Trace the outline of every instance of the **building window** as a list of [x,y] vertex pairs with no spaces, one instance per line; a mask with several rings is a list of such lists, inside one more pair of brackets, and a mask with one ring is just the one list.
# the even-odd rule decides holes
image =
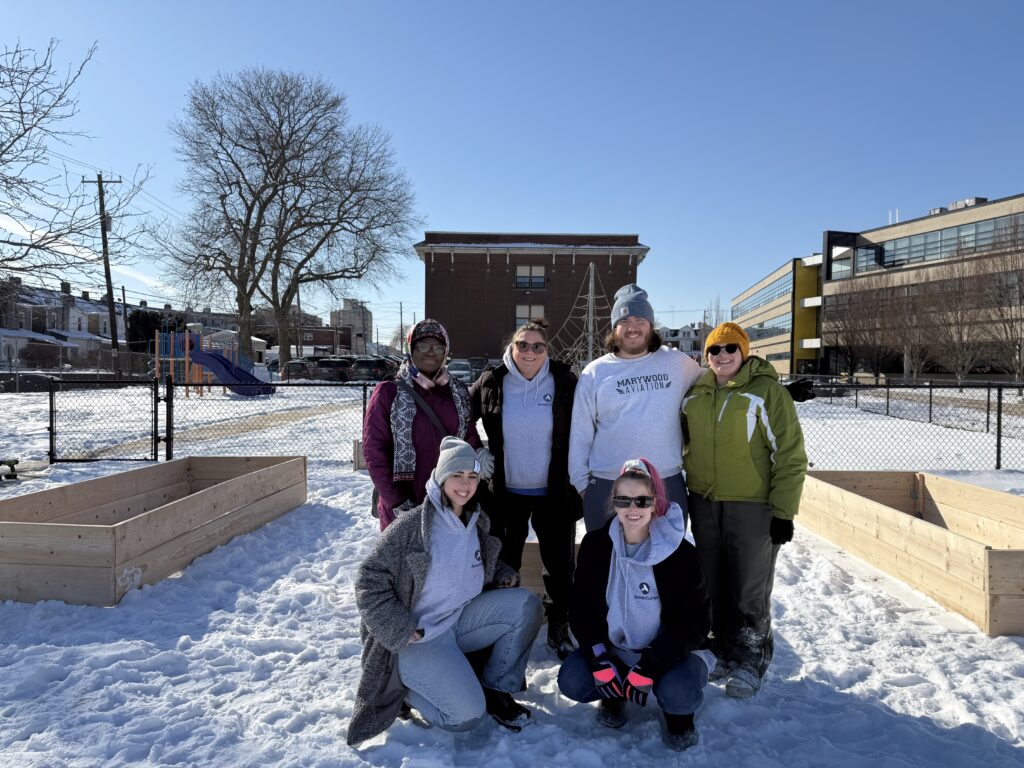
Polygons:
[[760,322],[754,325],[745,327],[745,329],[751,342],[753,341],[772,337],[790,333],[792,327],[792,320],[791,315],[786,314]]
[[787,273],[771,283],[732,307],[731,318],[734,320],[747,314],[760,307],[768,304],[791,293],[793,277],[792,273]]
[[309,341],[313,341],[313,333],[311,332],[303,332],[303,340],[304,342]]
[[545,266],[516,266],[515,289],[541,289],[545,288]]
[[515,328],[519,328],[534,318],[539,318],[544,316],[544,305],[537,305],[528,304],[524,305],[516,305],[516,309]]
[[767,361],[772,362],[790,360],[791,356],[790,352],[783,352],[781,353],[774,353],[766,355],[765,358]]
[[80,333],[82,330],[82,319],[80,316],[77,320],[77,329]]

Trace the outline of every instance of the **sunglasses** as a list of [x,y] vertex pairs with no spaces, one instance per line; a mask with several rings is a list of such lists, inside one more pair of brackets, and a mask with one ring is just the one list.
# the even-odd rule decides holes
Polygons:
[[712,345],[708,347],[707,352],[709,356],[717,356],[720,352],[724,351],[730,354],[736,353],[740,348],[738,344],[732,343],[722,345]]
[[532,344],[522,340],[513,342],[516,348],[519,352],[524,352],[529,349],[536,354],[542,354],[546,352],[547,348],[547,344],[544,342],[534,342]]
[[441,354],[446,350],[444,344],[426,343],[419,342],[413,345],[413,351],[420,353],[426,353]]
[[612,497],[612,502],[615,508],[625,509],[633,506],[639,509],[644,509],[655,505],[655,497],[644,495],[635,497],[625,496],[616,496]]

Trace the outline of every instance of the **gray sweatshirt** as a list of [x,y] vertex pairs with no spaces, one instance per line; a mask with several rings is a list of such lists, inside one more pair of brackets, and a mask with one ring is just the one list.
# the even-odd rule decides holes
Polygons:
[[[653,566],[668,558],[679,546],[685,536],[685,523],[681,508],[673,501],[664,516],[652,519],[649,538],[635,547],[635,553],[628,554],[634,547],[626,544],[618,516],[612,520],[609,533],[613,544],[606,590],[608,637],[626,663],[633,664],[639,660],[640,652],[649,646],[660,630],[661,618],[661,604],[658,585],[655,580]],[[673,585],[660,585],[667,590]]]
[[514,365],[510,346],[506,351],[503,359],[509,373],[503,379],[502,410],[502,431],[504,443],[505,486],[511,492],[542,492],[546,489],[551,455],[553,421],[552,410],[555,388],[554,379],[549,373],[550,365],[547,359],[532,380],[527,380]]
[[435,522],[431,529],[429,546],[430,563],[420,595],[412,610],[418,628],[425,630],[423,640],[433,639],[457,622],[465,605],[482,592],[484,581],[484,571],[476,525],[480,510],[474,511],[467,525],[443,504],[441,490],[432,477],[426,484],[427,502],[436,507]]
[[681,404],[686,393],[703,371],[690,356],[673,349],[664,347],[640,358],[626,359],[607,354],[589,363],[581,373],[575,393],[570,438],[569,463],[570,482],[581,493],[593,477],[613,480],[617,477],[625,460],[640,457],[648,458],[664,478],[680,473],[682,466]]

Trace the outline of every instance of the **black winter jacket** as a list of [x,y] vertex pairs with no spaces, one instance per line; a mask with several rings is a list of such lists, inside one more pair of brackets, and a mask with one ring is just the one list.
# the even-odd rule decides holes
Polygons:
[[[641,654],[640,667],[651,677],[656,680],[676,666],[693,651],[702,648],[711,628],[711,611],[695,547],[684,539],[674,553],[653,568],[661,601],[661,625],[658,635]],[[607,622],[608,606],[605,598],[612,552],[612,543],[609,533],[611,518],[602,529],[588,533],[581,542],[578,553],[569,611],[569,623],[582,651],[593,660],[592,647],[600,643],[611,651]]]
[[[568,481],[568,451],[573,401],[577,378],[566,363],[550,360],[548,369],[554,380],[554,398],[552,404],[552,442],[547,484],[549,498],[561,501],[574,520],[582,518],[582,503],[579,495]],[[490,491],[496,496],[502,496],[506,493],[504,466],[504,445],[502,423],[503,381],[509,370],[504,362],[494,368],[487,368],[470,388],[474,418],[480,418],[487,434],[489,449],[495,458],[495,472],[488,485]]]

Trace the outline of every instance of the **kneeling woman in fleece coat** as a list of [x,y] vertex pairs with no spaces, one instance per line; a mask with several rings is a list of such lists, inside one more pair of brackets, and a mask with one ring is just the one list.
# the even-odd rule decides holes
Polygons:
[[[543,620],[540,600],[527,590],[517,588],[482,591],[484,587],[512,574],[497,558],[502,543],[488,534],[489,521],[476,504],[469,505],[479,483],[480,465],[475,448],[455,437],[446,437],[441,443],[439,460],[426,485],[427,498],[420,506],[399,516],[385,531],[360,567],[355,587],[363,641],[362,672],[347,738],[349,744],[357,744],[386,730],[405,707],[412,706],[429,722],[447,730],[469,730],[487,713],[514,731],[529,721],[530,711],[513,700],[511,693],[523,690],[529,650]],[[494,646],[479,680],[464,653]]]
[[714,654],[702,648],[710,628],[710,609],[694,547],[686,538],[682,508],[668,501],[661,477],[647,459],[627,460],[613,486],[611,499],[615,514],[601,529],[586,534],[578,553],[569,620],[580,649],[571,654],[559,672],[558,685],[564,696],[579,702],[601,701],[597,722],[613,729],[625,724],[627,700],[644,707],[652,690],[666,719],[665,743],[679,752],[698,743],[693,715],[703,701],[703,691],[715,662]]

